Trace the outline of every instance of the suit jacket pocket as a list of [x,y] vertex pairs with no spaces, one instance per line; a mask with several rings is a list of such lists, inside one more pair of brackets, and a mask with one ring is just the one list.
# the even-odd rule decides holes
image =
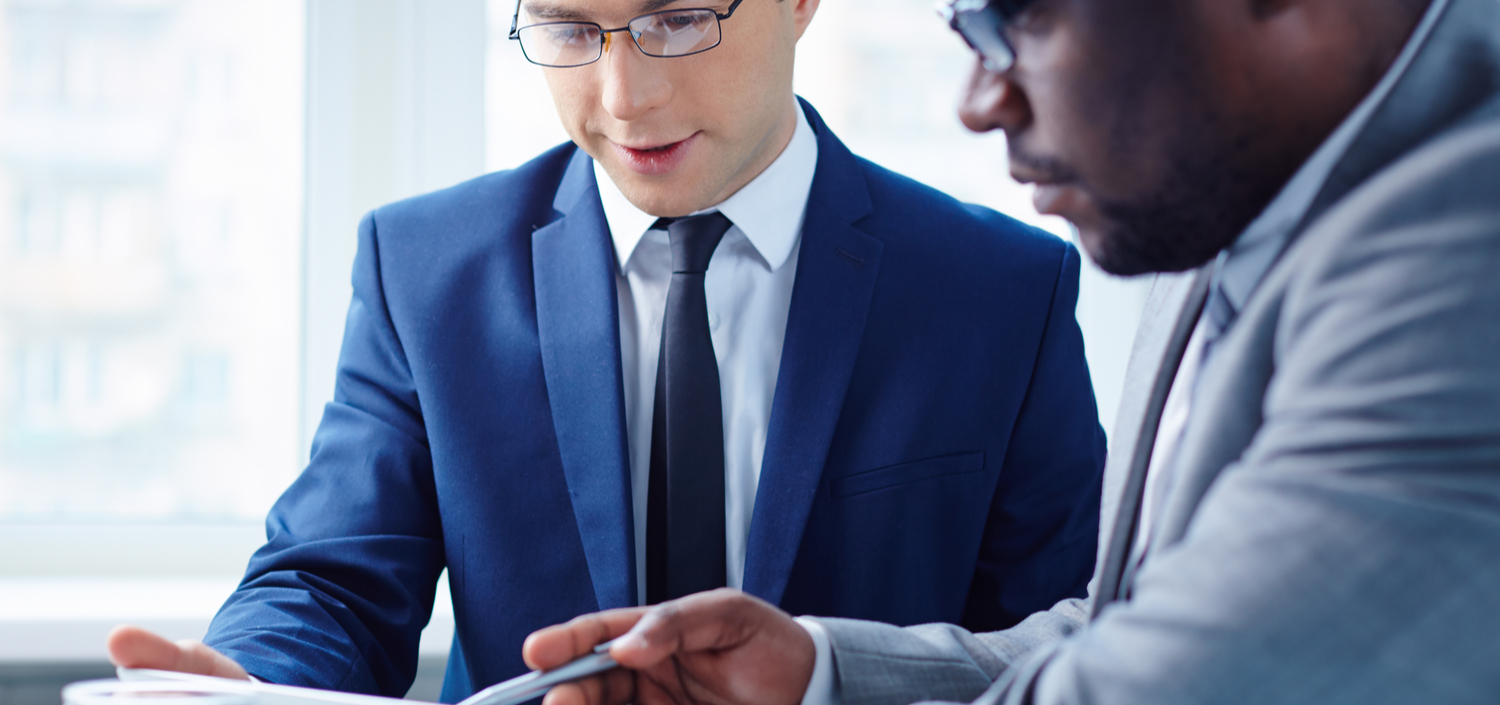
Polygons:
[[834,479],[831,483],[830,491],[834,498],[844,498],[916,482],[942,477],[962,475],[980,472],[984,469],[984,451],[936,457],[862,472]]

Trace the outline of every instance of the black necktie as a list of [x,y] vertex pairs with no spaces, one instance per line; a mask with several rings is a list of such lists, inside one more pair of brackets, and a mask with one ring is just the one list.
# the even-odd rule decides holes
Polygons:
[[724,450],[719,376],[708,321],[704,282],[711,255],[732,223],[718,212],[679,219],[660,219],[656,227],[666,224],[670,240],[673,270],[664,315],[653,415],[647,517],[647,603],[651,604],[726,585]]

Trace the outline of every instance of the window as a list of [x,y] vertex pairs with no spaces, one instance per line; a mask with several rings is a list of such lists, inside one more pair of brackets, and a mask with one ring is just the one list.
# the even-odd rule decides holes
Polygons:
[[258,523],[297,470],[302,183],[304,9],[300,0],[79,0],[0,0],[0,446],[0,525]]

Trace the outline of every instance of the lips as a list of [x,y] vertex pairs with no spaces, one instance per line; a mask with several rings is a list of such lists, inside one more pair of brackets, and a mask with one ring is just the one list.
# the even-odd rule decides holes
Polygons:
[[1040,214],[1057,215],[1064,215],[1071,203],[1075,200],[1076,191],[1067,182],[1037,182],[1032,197],[1034,207]]
[[1075,194],[1072,179],[1040,169],[1035,169],[1019,164],[1013,158],[1010,176],[1021,183],[1034,185],[1034,190],[1032,195],[1033,205],[1039,213],[1051,215],[1063,215],[1060,211],[1067,207],[1067,201],[1075,200],[1069,197]]
[[637,173],[648,176],[658,176],[670,173],[682,163],[700,136],[696,133],[686,139],[675,142],[650,146],[631,147],[612,143],[625,165]]

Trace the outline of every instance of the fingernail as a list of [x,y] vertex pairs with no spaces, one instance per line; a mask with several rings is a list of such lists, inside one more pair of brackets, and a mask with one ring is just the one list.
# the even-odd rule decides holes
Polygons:
[[637,632],[632,631],[621,637],[617,643],[622,647],[628,649],[642,650],[648,647],[648,643],[644,635]]

